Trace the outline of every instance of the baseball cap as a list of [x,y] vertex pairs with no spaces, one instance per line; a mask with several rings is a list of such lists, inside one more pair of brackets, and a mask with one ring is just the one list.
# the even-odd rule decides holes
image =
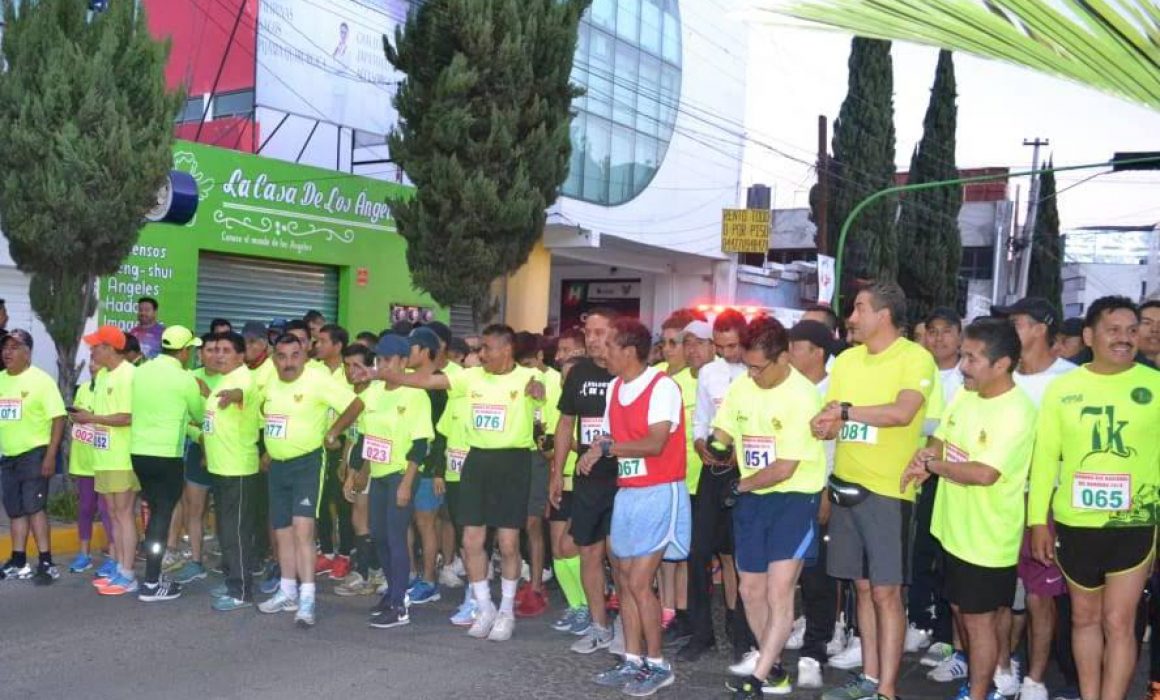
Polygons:
[[284,332],[288,324],[287,318],[273,318],[269,326],[269,330],[272,331]]
[[249,321],[244,324],[242,331],[242,335],[244,339],[263,339],[267,337],[267,328],[265,324],[259,321]]
[[824,350],[827,355],[833,354],[833,335],[825,324],[812,320],[801,320],[787,331],[788,341],[807,341]]
[[33,349],[33,340],[31,335],[26,330],[20,329],[12,329],[7,332],[3,339],[3,343],[6,343],[10,340],[14,340],[25,346],[30,350]]
[[430,351],[438,351],[440,342],[439,337],[432,331],[426,327],[420,327],[411,331],[407,338],[409,347],[418,346]]
[[407,339],[401,336],[393,334],[389,334],[384,336],[380,339],[375,347],[375,353],[377,357],[389,358],[394,357],[408,357],[410,354],[410,344]]
[[172,325],[165,329],[162,335],[161,345],[163,349],[172,350],[181,350],[190,347],[200,347],[202,343],[201,339],[195,336],[188,328],[178,325]]
[[941,320],[951,325],[962,328],[962,318],[955,309],[943,306],[934,308],[929,312],[924,320],[925,324],[929,327],[930,323],[936,320]]
[[1077,317],[1065,319],[1061,325],[1060,334],[1065,337],[1078,337],[1082,336],[1084,325],[1084,319]]
[[437,321],[431,321],[422,327],[434,333],[445,346],[450,346],[453,334],[450,328],[444,323]]
[[681,333],[682,340],[691,335],[700,340],[710,340],[714,337],[712,327],[707,321],[694,320],[684,327]]
[[106,344],[119,351],[124,349],[126,341],[125,333],[118,327],[111,325],[99,326],[96,331],[83,337],[83,341],[90,346]]
[[1059,322],[1055,308],[1046,299],[1039,297],[1026,297],[1009,306],[992,306],[992,314],[1001,317],[1009,317],[1015,315],[1027,315],[1037,322],[1046,324],[1053,327],[1057,327]]
[[449,343],[449,350],[464,355],[470,354],[470,349],[467,343],[464,339],[456,337]]

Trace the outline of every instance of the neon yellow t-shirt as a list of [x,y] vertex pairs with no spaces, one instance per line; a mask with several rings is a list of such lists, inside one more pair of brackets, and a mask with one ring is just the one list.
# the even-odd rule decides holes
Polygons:
[[1086,365],[1058,377],[1049,384],[1042,400],[1031,477],[1028,519],[1030,525],[1045,524],[1049,505],[1057,521],[1069,526],[1094,528],[1156,525],[1160,520],[1160,372],[1138,364],[1115,375],[1096,374]]
[[310,453],[321,448],[326,433],[331,423],[329,413],[332,409],[341,415],[357,397],[349,387],[334,381],[328,373],[306,368],[295,381],[287,383],[277,377],[266,387],[261,406],[265,448],[274,460],[285,461]]
[[460,482],[462,467],[470,448],[468,441],[468,433],[467,429],[469,412],[467,397],[449,398],[445,409],[436,426],[436,430],[446,439],[446,464],[444,480],[449,483]]
[[852,421],[844,423],[837,440],[834,474],[839,478],[856,483],[880,495],[913,501],[915,497],[913,485],[902,494],[898,494],[901,475],[920,442],[931,393],[937,386],[937,366],[929,352],[917,344],[900,337],[879,354],[869,354],[865,345],[850,348],[836,358],[831,369],[830,380],[826,401],[849,402],[855,407],[892,404],[902,390],[916,391],[924,397],[924,404],[907,426],[886,428],[870,426]]
[[205,403],[194,375],[185,369],[175,357],[162,354],[136,368],[132,399],[133,419],[130,430],[132,454],[172,458],[181,457],[184,453],[186,430],[190,421],[201,422]]
[[276,368],[271,357],[267,357],[258,367],[251,370],[253,374],[255,386],[259,393],[264,393],[265,388],[272,382],[277,380],[278,377]]
[[[227,476],[247,476],[257,474],[259,469],[258,440],[260,431],[259,410],[259,397],[252,372],[242,365],[225,375],[215,375],[218,380],[207,401],[201,429],[207,466],[209,473]],[[219,407],[221,394],[239,389],[244,397],[241,404],[233,403],[224,409]]]
[[379,478],[404,471],[407,466],[407,455],[415,440],[432,440],[435,436],[432,428],[430,399],[424,390],[407,387],[399,387],[390,391],[382,382],[376,382],[359,395],[366,407],[358,419],[359,429],[364,439],[362,456],[369,466],[371,478]]
[[[554,435],[561,415],[558,406],[559,401],[562,394],[562,374],[557,370],[550,367],[542,373],[546,397],[542,412],[544,428],[547,435]],[[575,468],[578,456],[574,451],[570,451],[563,467],[564,485],[564,491],[572,491]]]
[[13,457],[50,443],[53,420],[65,415],[64,403],[55,381],[45,372],[34,366],[30,366],[16,376],[7,371],[0,372],[0,450],[4,455]]
[[533,449],[535,445],[533,438],[534,411],[543,404],[526,395],[526,387],[532,379],[540,380],[540,372],[516,365],[508,374],[498,375],[488,373],[481,367],[471,368],[448,376],[450,387],[448,398],[463,396],[467,401],[467,442],[470,447],[484,449]]
[[[96,415],[132,414],[133,385],[136,368],[127,361],[123,361],[113,370],[102,369],[97,373],[92,412]],[[92,431],[93,460],[92,464],[94,471],[116,471],[132,469],[130,454],[130,426],[111,427],[93,423],[88,425]]]
[[[90,477],[94,475],[92,464],[93,455],[92,444],[92,426],[70,423],[69,474],[73,476],[84,477]],[[76,408],[88,411],[92,410],[94,392],[91,382],[83,382],[77,388],[73,403]]]
[[1035,437],[1036,407],[1021,389],[1013,387],[997,397],[985,399],[973,391],[959,390],[946,411],[934,436],[944,443],[943,461],[982,463],[1000,472],[999,480],[989,486],[960,484],[946,478],[940,478],[933,508],[931,532],[951,554],[967,562],[984,567],[1010,567],[1017,563],[1024,530],[1025,489]]
[[703,466],[702,462],[694,447],[695,440],[692,428],[693,422],[693,414],[696,406],[697,390],[697,379],[693,375],[689,367],[685,367],[672,378],[678,385],[681,392],[686,426],[691,428],[686,430],[686,484],[690,495],[696,495]]
[[786,379],[772,389],[762,389],[747,375],[740,376],[730,385],[714,418],[713,427],[729,434],[732,439],[739,468],[743,478],[751,476],[781,460],[797,461],[798,465],[789,479],[754,492],[761,495],[775,492],[818,493],[824,488],[826,477],[826,461],[822,443],[811,435],[810,421],[821,409],[822,404],[816,386],[792,367]]

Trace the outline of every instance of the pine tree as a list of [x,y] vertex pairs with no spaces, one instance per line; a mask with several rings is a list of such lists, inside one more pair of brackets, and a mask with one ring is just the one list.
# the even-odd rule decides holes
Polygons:
[[133,0],[113,0],[104,12],[89,13],[89,0],[1,0],[6,26],[1,50],[9,68],[0,74],[0,222],[17,268],[31,275],[30,302],[57,347],[59,384],[66,398],[71,398],[79,370],[75,359],[86,319],[96,310],[96,277],[114,273],[131,250],[172,164],[173,119],[184,97],[167,93],[164,72],[169,47],[151,38],[143,11]]
[[[895,173],[895,143],[891,42],[855,37],[853,41],[849,62],[848,92],[834,125],[833,148],[834,169],[832,181],[829,220],[834,238],[853,208],[870,194],[892,186]],[[895,280],[897,273],[897,244],[894,224],[895,198],[885,197],[861,212],[848,233],[843,256],[844,277]]]
[[1056,200],[1056,185],[1052,161],[1045,166],[1047,170],[1040,176],[1039,203],[1033,236],[1028,285],[1028,296],[1041,297],[1046,299],[1056,308],[1058,317],[1062,319],[1062,268],[1064,253],[1063,239],[1060,235],[1059,215]]
[[[957,306],[958,289],[957,280],[962,254],[960,232],[957,219],[962,203],[962,186],[949,186],[909,192],[903,196],[898,227],[899,281],[906,293],[912,322],[922,318],[935,306]],[[911,158],[908,184],[917,184],[958,178],[955,158],[957,113],[955,76],[952,54],[943,50],[939,55],[934,82],[924,122],[924,133]]]
[[566,176],[571,149],[571,100],[580,93],[569,81],[581,15],[592,0],[430,0],[418,5],[392,43],[384,40],[388,60],[406,76],[394,101],[401,121],[388,140],[391,154],[416,187],[412,198],[393,203],[398,230],[408,243],[407,258],[415,283],[442,304],[471,303],[478,312],[487,305],[490,282],[519,268],[542,233],[548,207],[553,203]]

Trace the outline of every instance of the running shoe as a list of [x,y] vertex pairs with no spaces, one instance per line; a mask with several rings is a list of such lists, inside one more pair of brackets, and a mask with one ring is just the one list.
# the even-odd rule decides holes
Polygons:
[[764,697],[765,687],[764,683],[752,676],[737,683],[726,682],[726,688],[733,692],[732,696],[733,700],[758,700]]
[[333,558],[320,553],[317,556],[315,564],[315,576],[329,575],[332,572],[334,564]]
[[282,612],[294,612],[298,610],[298,600],[287,595],[279,588],[273,596],[273,597],[259,604],[258,608],[261,613],[272,614]]
[[961,652],[954,652],[953,654],[933,669],[927,673],[927,678],[939,682],[952,682],[958,680],[962,680],[967,678],[968,669],[967,658],[965,654]]
[[182,568],[185,562],[178,552],[171,550],[167,550],[163,556],[162,565],[162,571],[168,573],[174,572]]
[[445,566],[440,568],[439,579],[439,584],[444,587],[451,588],[459,588],[465,585],[463,580],[454,573],[453,569],[449,566]]
[[1071,687],[1067,687],[1058,691],[1052,696],[1052,700],[1081,700],[1080,694],[1077,688]]
[[548,605],[545,595],[540,591],[529,589],[523,600],[518,603],[515,607],[515,615],[522,618],[536,617],[547,611]]
[[210,596],[215,599],[220,599],[229,597],[229,594],[227,585],[223,583],[213,587],[209,591]]
[[118,566],[116,561],[111,558],[105,558],[101,566],[96,571],[94,575],[95,578],[111,578],[115,577],[118,571]]
[[330,578],[340,580],[346,578],[350,573],[352,566],[350,557],[342,555],[335,555],[330,574]]
[[305,628],[313,627],[315,624],[315,613],[316,603],[314,599],[303,598],[299,602],[297,611],[294,620],[295,624],[300,627]]
[[953,645],[943,642],[937,642],[930,645],[926,651],[925,655],[920,659],[920,664],[926,666],[933,667],[937,666],[955,653]]
[[4,565],[0,572],[0,579],[13,580],[25,580],[30,579],[33,575],[33,569],[26,563],[21,566],[16,566],[10,558]]
[[624,660],[607,670],[595,674],[592,678],[593,682],[600,686],[612,688],[624,688],[628,683],[634,679],[641,669],[641,665],[627,660]]
[[58,567],[54,564],[50,562],[38,564],[36,571],[32,577],[32,580],[35,585],[42,586],[49,585],[61,577]]
[[793,692],[793,685],[789,675],[781,665],[774,666],[764,684],[763,693],[767,695],[787,695]]
[[491,630],[499,615],[498,611],[493,606],[488,610],[481,610],[475,618],[473,623],[468,631],[468,635],[478,639],[486,639],[490,634]]
[[634,697],[646,697],[655,694],[659,689],[672,685],[675,681],[675,676],[667,663],[660,665],[655,665],[646,661],[638,672],[636,676],[623,687],[622,692],[627,695]]
[[785,644],[785,649],[792,650],[796,650],[801,649],[804,643],[804,636],[806,629],[806,618],[802,616],[795,619],[792,625],[791,632]]
[[385,592],[387,584],[385,575],[382,569],[370,569],[368,580],[369,584],[374,587],[379,594]]
[[752,676],[755,672],[760,653],[756,650],[747,651],[739,662],[729,666],[729,671],[733,676],[744,677]]
[[478,603],[473,599],[464,602],[457,610],[455,614],[451,616],[450,620],[453,625],[463,627],[468,627],[472,626],[478,613]]
[[[956,695],[954,700],[970,700],[970,692],[969,683],[963,683],[960,687],[958,692]],[[1005,700],[1005,696],[997,690],[993,689],[986,695],[986,700]]]
[[261,581],[258,587],[260,592],[265,595],[272,595],[279,590],[280,584],[280,572],[275,568],[271,575]]
[[174,600],[180,597],[182,592],[180,584],[166,579],[162,579],[155,583],[145,583],[140,586],[138,592],[138,600],[145,602],[160,602]]
[[83,553],[78,553],[69,564],[69,569],[70,573],[82,573],[93,567],[93,560],[91,556]]
[[687,642],[692,637],[692,631],[686,617],[682,616],[676,616],[668,628],[664,630],[662,637],[662,643],[665,648],[674,648]]
[[120,596],[137,592],[139,587],[136,577],[131,579],[119,574],[98,590],[99,594],[107,596]]
[[572,634],[578,636],[584,635],[588,631],[592,624],[592,620],[590,612],[587,606],[582,606],[576,616],[572,626],[568,631]]
[[401,608],[390,608],[384,611],[379,615],[372,616],[369,623],[369,627],[380,629],[387,629],[406,625],[410,623],[409,612],[405,606]]
[[[1020,700],[1049,700],[1048,688],[1042,683],[1037,682],[1028,676],[1025,676],[1021,684],[1018,696]],[[1160,695],[1157,695],[1153,700],[1160,700]],[[1155,686],[1160,686],[1158,682]]]
[[500,612],[492,625],[487,637],[491,641],[506,641],[510,640],[514,631],[515,622],[515,618],[513,614],[508,612]]
[[211,605],[212,609],[219,612],[228,612],[244,608],[254,607],[252,602],[227,596],[223,596],[215,599]]
[[860,700],[866,697],[876,697],[877,691],[877,683],[868,679],[864,674],[851,675],[850,680],[845,685],[828,690],[822,694],[821,700]]
[[993,679],[996,689],[1000,695],[1007,696],[1013,696],[1017,694],[1021,687],[1018,664],[1012,659],[1010,668],[1005,671],[1001,668],[997,668],[994,674]]
[[579,608],[570,608],[565,610],[560,617],[555,620],[551,626],[553,630],[561,632],[567,632],[571,627],[575,620],[576,615],[579,613]]
[[360,575],[356,570],[350,574],[342,583],[335,587],[335,594],[344,597],[349,597],[365,595],[373,595],[376,588]]
[[823,680],[821,664],[818,660],[808,657],[802,657],[798,659],[797,670],[797,684],[799,688],[808,689],[817,689],[823,687]]
[[415,582],[409,589],[407,593],[412,604],[421,605],[436,602],[440,600],[441,596],[436,585],[421,579]]
[[835,668],[848,670],[861,667],[863,663],[860,639],[857,637],[852,637],[844,650],[838,654],[829,658],[829,665]]
[[931,643],[931,631],[918,628],[914,623],[909,623],[905,636],[904,647],[905,653],[916,653],[929,647]]
[[612,629],[602,628],[594,623],[590,625],[587,632],[571,646],[571,651],[581,654],[590,654],[602,649],[606,649],[610,647],[614,637],[614,633]]
[[456,556],[455,560],[451,563],[451,570],[457,577],[464,578],[466,577],[465,565],[460,557]]
[[200,562],[188,561],[180,569],[173,573],[173,580],[183,585],[187,585],[193,581],[206,578],[208,574],[204,566]]

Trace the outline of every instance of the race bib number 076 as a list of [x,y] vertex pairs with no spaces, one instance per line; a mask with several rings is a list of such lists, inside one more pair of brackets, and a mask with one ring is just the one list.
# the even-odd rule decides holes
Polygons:
[[848,421],[843,424],[838,437],[839,441],[846,442],[868,444],[877,444],[877,436],[878,428],[854,421]]
[[473,424],[476,430],[491,432],[504,432],[506,423],[506,407],[502,405],[484,404],[472,404]]
[[1131,506],[1131,474],[1079,473],[1074,474],[1072,493],[1072,506],[1077,509],[1107,511],[1119,511],[1128,510]]

